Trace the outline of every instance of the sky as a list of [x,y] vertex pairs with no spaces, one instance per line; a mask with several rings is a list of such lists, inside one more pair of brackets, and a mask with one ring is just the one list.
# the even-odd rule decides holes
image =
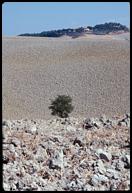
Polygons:
[[72,2],[5,2],[2,6],[2,35],[9,36],[13,36],[18,35],[24,33],[39,33],[43,31],[54,30],[54,29],[73,28],[90,26],[94,26],[97,24],[102,24],[106,22],[117,22],[127,26],[128,28],[130,25],[130,6],[129,2]]

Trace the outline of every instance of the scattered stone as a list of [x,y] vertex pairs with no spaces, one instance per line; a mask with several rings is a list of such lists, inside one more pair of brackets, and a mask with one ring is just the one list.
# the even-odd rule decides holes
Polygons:
[[102,128],[103,128],[103,123],[101,121],[97,120],[96,120],[94,124],[95,127],[99,129]]
[[5,191],[10,191],[10,185],[6,183],[3,183],[4,192]]
[[131,119],[127,118],[125,120],[127,127],[131,128],[130,127],[130,120]]
[[[48,190],[55,191],[93,191],[126,190],[130,190],[130,148],[126,148],[126,144],[130,146],[130,132],[129,123],[130,119],[129,115],[125,115],[120,118],[118,117],[110,119],[104,117],[100,119],[96,118],[92,118],[87,120],[85,125],[87,129],[82,129],[82,123],[85,123],[84,119],[70,118],[66,120],[61,118],[52,120],[30,120],[26,119],[20,120],[4,120],[3,129],[3,189],[6,191],[50,191]],[[126,127],[119,127],[118,122],[126,122]]]
[[116,170],[119,171],[123,171],[124,167],[124,163],[123,162],[119,160],[116,164],[115,167]]
[[68,125],[67,127],[66,125],[66,130],[70,132],[76,132],[76,128],[72,126]]
[[85,191],[93,191],[93,187],[89,184],[86,184],[83,189]]
[[45,149],[43,147],[39,146],[35,152],[33,153],[35,153],[35,157],[36,159],[39,163],[42,162],[43,162],[47,159],[48,159],[47,153]]
[[104,174],[106,171],[106,170],[102,161],[103,160],[98,160],[96,164],[97,164],[98,170],[100,174]]
[[108,178],[106,176],[98,174],[94,174],[92,178],[91,179],[90,183],[94,186],[96,186],[102,183],[100,182],[103,182],[104,183],[108,181]]
[[16,146],[20,146],[21,145],[21,141],[16,138],[17,139],[12,139],[11,143],[16,147]]
[[106,177],[107,176],[111,178],[118,179],[119,179],[119,172],[115,171],[117,170],[111,169],[107,169]]
[[14,153],[15,152],[15,148],[13,144],[10,144],[9,148],[10,152]]
[[127,125],[128,124],[124,121],[119,121],[118,124],[120,126],[126,127]]
[[32,125],[31,129],[30,127],[31,133],[35,133],[37,130],[37,128],[35,124],[33,127]]
[[80,146],[84,146],[84,142],[83,142],[81,137],[76,137],[73,143],[73,145],[78,144]]
[[11,128],[12,123],[10,123],[12,122],[8,120],[4,120],[2,123],[2,127],[6,127]]
[[130,113],[126,113],[126,118],[130,119]]
[[92,129],[90,128],[94,127],[94,118],[89,118],[91,119],[86,119],[84,122],[83,128],[84,127],[86,129]]
[[130,167],[130,155],[125,155],[122,159],[122,161],[126,162],[125,163],[124,167],[127,169],[131,168]]
[[107,119],[106,115],[103,115],[100,117],[100,120],[104,125],[108,119]]
[[106,152],[101,149],[98,149],[96,152],[96,154],[99,158],[109,162],[112,158],[111,154]]
[[9,160],[10,161],[8,157],[4,156],[3,159],[3,164],[8,164]]
[[122,191],[126,190],[130,190],[130,183],[127,179],[126,181],[121,181],[117,186],[116,190]]
[[63,169],[63,150],[59,151],[56,151],[53,158],[50,160],[49,164],[49,168],[56,169]]
[[118,120],[117,119],[113,119],[111,122],[112,127],[116,127],[118,124]]

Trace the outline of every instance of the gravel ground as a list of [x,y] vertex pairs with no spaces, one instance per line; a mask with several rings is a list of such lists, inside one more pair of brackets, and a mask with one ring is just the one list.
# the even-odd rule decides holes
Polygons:
[[114,39],[109,36],[96,36],[96,38],[89,38],[85,37],[76,39],[64,38],[57,39],[51,38],[45,38],[3,37],[2,41],[3,45],[2,50],[2,83],[3,113],[3,117],[7,119],[19,119],[24,118],[47,119],[51,118],[50,111],[48,107],[50,104],[50,99],[54,99],[59,94],[69,94],[73,99],[73,104],[75,108],[71,116],[77,117],[80,116],[100,116],[103,114],[110,116],[113,114],[118,114],[120,115],[130,111],[129,109],[130,93],[130,45],[128,40],[117,38]]
[[110,118],[106,116],[98,118],[91,117],[83,118],[75,118],[71,117],[66,119],[60,119],[60,118],[45,120],[30,120],[26,119],[16,120],[3,120],[2,126],[3,130],[3,187],[5,191],[47,191],[59,191],[70,191],[74,190],[75,191],[114,190],[130,190],[130,114],[126,114],[119,117]]

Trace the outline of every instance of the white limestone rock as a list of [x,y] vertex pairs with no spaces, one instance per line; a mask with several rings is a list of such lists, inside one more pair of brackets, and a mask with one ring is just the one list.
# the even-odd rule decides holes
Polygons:
[[109,153],[108,153],[101,149],[97,149],[96,154],[99,158],[104,160],[108,162],[112,159],[112,155]]

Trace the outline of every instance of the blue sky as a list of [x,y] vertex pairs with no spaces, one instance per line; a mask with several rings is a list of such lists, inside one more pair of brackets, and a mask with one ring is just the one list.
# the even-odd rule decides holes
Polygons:
[[125,25],[129,27],[130,25],[130,6],[128,2],[90,2],[33,2],[26,2],[28,3],[20,2],[7,2],[2,5],[2,35],[16,35],[24,33],[35,33],[50,30],[66,28],[74,28],[78,27],[91,25],[92,26],[103,23],[108,22],[118,22]]

